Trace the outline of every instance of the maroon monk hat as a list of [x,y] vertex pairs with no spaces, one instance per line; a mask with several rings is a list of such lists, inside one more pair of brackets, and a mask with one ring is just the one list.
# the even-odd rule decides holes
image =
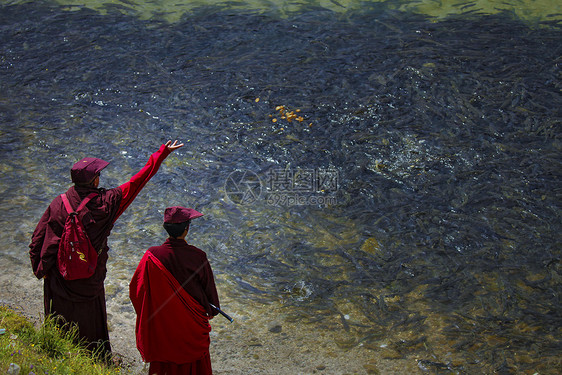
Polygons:
[[173,207],[169,207],[165,209],[164,216],[164,223],[180,223],[184,222],[203,216],[203,214],[193,209],[179,206],[175,206]]
[[109,163],[101,159],[91,157],[87,157],[74,164],[71,170],[71,176],[72,182],[77,183],[88,183],[92,181],[96,176],[102,170],[109,165]]

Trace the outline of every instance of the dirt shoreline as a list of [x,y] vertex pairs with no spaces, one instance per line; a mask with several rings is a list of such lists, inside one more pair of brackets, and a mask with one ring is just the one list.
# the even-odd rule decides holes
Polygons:
[[[343,351],[336,343],[330,332],[317,332],[313,328],[283,321],[282,313],[268,307],[259,313],[244,311],[244,304],[228,312],[236,319],[233,324],[219,316],[212,320],[211,345],[210,350],[214,375],[236,375],[259,374],[270,375],[321,374],[327,375],[360,374],[411,374],[421,372],[414,360],[405,358],[385,359],[377,352],[356,346]],[[34,322],[39,323],[43,320],[43,283],[34,277],[29,267],[21,261],[5,256],[0,256],[2,264],[0,271],[0,304],[9,306]],[[134,329],[135,315],[129,311],[123,311],[122,304],[112,301],[110,297],[107,302],[108,320],[113,351],[121,355],[126,366],[127,373],[143,375],[149,373],[135,346]],[[119,291],[119,298],[127,298],[124,291]],[[236,303],[231,303],[228,307],[236,307]]]

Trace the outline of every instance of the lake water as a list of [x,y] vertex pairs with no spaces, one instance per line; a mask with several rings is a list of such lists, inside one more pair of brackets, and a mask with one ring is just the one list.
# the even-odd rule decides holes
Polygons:
[[[299,330],[316,331],[322,344],[308,349],[310,357],[354,351],[366,357],[412,363],[420,373],[562,373],[561,256],[561,70],[562,41],[560,5],[555,1],[477,2],[362,2],[333,0],[310,2],[194,2],[71,1],[49,2],[0,1],[0,197],[2,263],[28,267],[27,245],[35,225],[50,201],[69,187],[69,167],[84,156],[96,156],[112,162],[101,178],[101,186],[115,187],[143,166],[148,156],[169,138],[184,141],[185,147],[172,155],[117,224],[110,238],[111,251],[106,289],[110,319],[134,320],[134,312],[127,298],[127,284],[145,248],[163,243],[162,214],[165,206],[188,205],[206,214],[191,226],[190,242],[206,251],[213,267],[223,307],[239,322],[248,322],[272,349],[300,339]],[[380,372],[375,359],[365,373]],[[319,365],[314,372],[329,371]]]

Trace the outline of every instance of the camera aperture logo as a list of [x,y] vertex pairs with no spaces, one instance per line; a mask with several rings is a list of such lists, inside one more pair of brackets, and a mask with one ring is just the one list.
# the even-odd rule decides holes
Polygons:
[[231,173],[228,177],[225,183],[225,190],[227,198],[232,202],[236,204],[248,204],[253,203],[260,198],[262,189],[262,184],[258,175],[252,171],[246,170],[238,170]]
[[262,184],[262,179],[255,173],[249,170],[237,171],[230,174],[225,184],[225,192],[230,201],[237,204],[255,203],[261,196],[264,191],[267,204],[278,206],[301,206],[305,205],[326,206],[332,206],[337,204],[336,193],[339,187],[339,179],[337,169],[293,169],[274,169],[267,171],[264,180],[266,181],[265,190]]

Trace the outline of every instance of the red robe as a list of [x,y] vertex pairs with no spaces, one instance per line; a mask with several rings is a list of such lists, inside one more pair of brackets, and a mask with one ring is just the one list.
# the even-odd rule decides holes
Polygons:
[[142,258],[130,284],[130,297],[137,314],[136,332],[137,346],[144,361],[150,363],[149,374],[195,374],[199,375],[212,374],[209,352],[209,333],[211,329],[208,320],[218,313],[210,308],[209,302],[218,307],[219,303],[213,275],[205,253],[182,240],[169,238],[162,246],[150,248]]
[[210,317],[218,313],[210,307],[210,303],[220,308],[220,304],[217,292],[213,273],[205,252],[181,239],[168,238],[161,246],[155,246],[147,249],[159,259],[166,268],[184,289],[204,307]]
[[210,345],[209,333],[211,329],[208,316],[203,306],[187,293],[178,282],[157,258],[148,250],[141,260],[130,284],[130,297],[137,314],[136,329],[137,348],[145,362],[167,362],[175,364],[188,364],[202,360],[208,361],[209,343]]
[[101,348],[107,355],[111,351],[108,332],[104,285],[108,255],[107,239],[115,222],[159,168],[162,162],[171,152],[163,144],[158,151],[151,155],[146,165],[126,183],[114,189],[72,187],[65,193],[74,208],[91,192],[95,192],[99,195],[90,201],[80,216],[92,244],[100,252],[95,273],[90,278],[68,281],[63,278],[56,265],[58,246],[67,214],[60,196],[54,199],[41,218],[33,234],[29,252],[33,271],[38,279],[45,277],[44,286],[44,306],[46,315],[53,314],[61,316],[68,322],[72,322],[78,325],[80,337],[86,339],[92,349]]

